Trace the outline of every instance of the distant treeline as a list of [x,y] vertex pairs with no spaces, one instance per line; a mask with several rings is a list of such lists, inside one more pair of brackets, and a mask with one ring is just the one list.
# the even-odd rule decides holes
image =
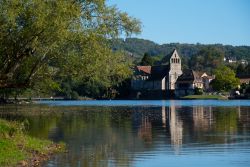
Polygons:
[[193,56],[197,54],[203,49],[208,47],[220,50],[227,57],[232,57],[237,59],[238,60],[243,59],[250,60],[250,46],[234,46],[230,45],[214,44],[198,44],[200,43],[194,44],[186,44],[176,43],[164,44],[160,45],[149,40],[140,39],[136,38],[129,38],[125,39],[117,39],[112,41],[112,48],[115,50],[123,50],[128,52],[133,55],[135,59],[141,59],[143,55],[147,52],[149,54],[153,56],[160,56],[158,55],[164,56],[168,55],[173,49],[177,49],[179,54],[183,57],[189,57]]

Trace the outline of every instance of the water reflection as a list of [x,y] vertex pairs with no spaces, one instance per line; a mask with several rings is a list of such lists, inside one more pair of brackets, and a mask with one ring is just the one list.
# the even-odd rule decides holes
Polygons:
[[[27,119],[30,123],[29,134],[42,138],[48,138],[57,142],[62,141],[66,142],[68,147],[68,153],[57,155],[44,165],[51,167],[60,166],[64,167],[73,166],[154,166],[165,166],[164,163],[173,166],[183,166],[188,162],[190,166],[194,166],[199,162],[201,166],[216,166],[217,163],[221,166],[249,166],[250,162],[249,158],[250,154],[250,107],[239,107],[183,106],[169,105],[171,106],[153,107],[49,107],[43,106],[32,108],[32,107],[8,109],[1,107],[0,116],[7,119],[16,119],[23,120]],[[205,158],[201,163],[200,158]]]

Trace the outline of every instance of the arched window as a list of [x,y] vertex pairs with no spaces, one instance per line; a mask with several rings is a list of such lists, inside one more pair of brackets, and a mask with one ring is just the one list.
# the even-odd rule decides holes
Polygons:
[[173,58],[171,59],[172,63],[174,63],[174,59]]

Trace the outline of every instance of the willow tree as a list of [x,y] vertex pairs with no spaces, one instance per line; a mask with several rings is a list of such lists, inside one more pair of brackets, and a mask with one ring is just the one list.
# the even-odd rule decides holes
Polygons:
[[108,44],[107,40],[111,38],[115,38],[122,34],[127,35],[140,32],[140,23],[137,19],[130,17],[127,13],[121,12],[115,7],[111,6],[107,6],[105,0],[0,0],[0,88],[26,88],[36,83],[44,80],[43,78],[49,76],[68,76],[88,82],[101,81],[105,87],[109,87],[113,84],[117,84],[125,77],[127,77],[129,70],[127,63],[123,55],[112,52]]

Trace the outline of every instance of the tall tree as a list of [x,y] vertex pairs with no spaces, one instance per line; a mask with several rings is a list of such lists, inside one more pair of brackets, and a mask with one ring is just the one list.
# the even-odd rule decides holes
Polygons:
[[104,0],[52,0],[48,1],[40,0],[4,0],[0,2],[0,88],[25,88],[37,82],[41,82],[44,77],[56,76],[58,78],[69,76],[90,81],[105,81],[104,86],[109,86],[113,84],[111,78],[116,78],[118,83],[124,77],[129,69],[126,62],[121,54],[116,54],[112,52],[107,44],[107,39],[117,37],[121,34],[129,35],[132,33],[140,33],[140,23],[137,19],[130,17],[127,13],[121,12],[116,8],[107,6]]
[[145,53],[141,61],[140,65],[145,66],[152,66],[154,63],[154,59],[147,53]]
[[241,64],[239,64],[236,69],[236,74],[238,75],[242,75],[246,74],[246,70],[244,66]]

